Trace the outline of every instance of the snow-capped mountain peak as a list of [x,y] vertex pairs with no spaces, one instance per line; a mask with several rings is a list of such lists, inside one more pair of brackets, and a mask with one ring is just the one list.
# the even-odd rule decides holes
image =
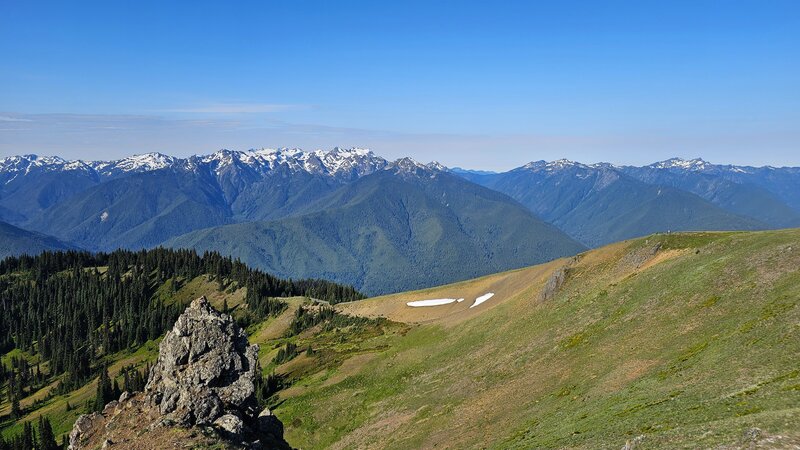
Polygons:
[[32,172],[41,171],[47,172],[58,171],[92,171],[91,167],[81,160],[70,161],[57,156],[40,156],[33,154],[6,157],[0,159],[0,174],[12,179],[22,175],[26,175]]
[[708,163],[701,158],[696,158],[688,160],[680,158],[673,158],[653,164],[649,167],[661,169],[677,169],[697,171],[703,171],[712,165]]
[[177,160],[177,158],[157,152],[153,152],[137,155],[133,155],[119,160],[103,162],[97,162],[91,165],[100,172],[109,172],[113,171],[128,172],[144,172],[158,170],[173,166]]
[[547,164],[547,167],[554,169],[554,170],[577,166],[582,166],[582,164],[570,160],[565,158],[563,158],[551,162]]
[[534,161],[522,166],[522,169],[537,171],[543,170],[548,171],[556,171],[574,167],[588,167],[577,162],[562,158],[557,160],[548,162],[543,160]]
[[425,165],[409,157],[404,157],[394,161],[390,165],[391,168],[400,170],[405,171],[414,171],[418,169],[426,169]]
[[358,177],[365,175],[384,168],[389,163],[384,159],[377,156],[369,149],[358,148],[344,149],[336,146],[333,150],[321,154],[319,158],[328,173],[335,176]]
[[445,172],[443,171],[448,171],[448,168],[437,161],[432,161],[426,165],[426,167],[432,170]]
[[438,174],[449,171],[446,167],[435,161],[427,164],[421,163],[410,157],[403,157],[388,164],[385,168],[385,170],[389,170],[405,178],[417,176],[416,177],[424,176],[433,178]]
[[49,171],[85,170],[92,173],[93,177],[105,178],[121,176],[127,173],[139,173],[165,169],[193,171],[206,169],[219,176],[233,167],[265,175],[281,167],[292,172],[299,171],[346,180],[351,180],[385,168],[388,162],[368,149],[337,147],[328,151],[319,150],[308,152],[295,148],[261,149],[253,149],[245,151],[222,149],[210,154],[179,158],[159,153],[146,153],[109,161],[98,161],[66,160],[57,156],[46,156],[28,155],[0,158],[0,175],[7,179],[15,178],[21,174],[25,175],[34,170]]

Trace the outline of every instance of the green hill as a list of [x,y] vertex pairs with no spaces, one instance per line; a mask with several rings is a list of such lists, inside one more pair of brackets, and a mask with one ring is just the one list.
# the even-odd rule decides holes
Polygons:
[[[320,359],[311,358],[282,364],[276,371],[295,383],[277,395],[275,412],[287,425],[287,441],[301,448],[620,448],[628,441],[642,442],[635,448],[790,448],[800,444],[800,335],[800,230],[768,232],[698,233],[653,236],[616,244],[559,261],[446,286],[339,305],[341,312],[377,317],[407,324],[406,330],[384,334],[358,344],[360,350],[335,369],[313,370]],[[409,300],[466,298],[444,306],[413,308],[406,305]],[[328,336],[304,334],[293,339],[298,348],[323,346]],[[490,291],[496,295],[476,308],[469,308],[474,299]]]

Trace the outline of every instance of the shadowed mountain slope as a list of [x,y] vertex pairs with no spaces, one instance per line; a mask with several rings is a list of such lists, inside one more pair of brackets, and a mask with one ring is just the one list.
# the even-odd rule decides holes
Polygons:
[[15,256],[24,254],[35,255],[47,250],[63,250],[72,249],[76,247],[50,236],[39,233],[24,230],[4,222],[0,222],[0,259],[10,256]]
[[229,225],[190,233],[167,242],[169,246],[194,248],[201,251],[212,249],[240,258],[247,263],[274,273],[299,277],[316,277],[340,281],[374,294],[429,286],[541,262],[580,251],[583,247],[552,226],[545,223],[506,196],[466,181],[456,176],[408,161],[404,168],[371,174],[343,187],[309,207],[307,214],[277,221]]
[[555,225],[576,239],[590,246],[597,246],[621,240],[664,231],[733,230],[767,229],[766,224],[752,218],[740,216],[725,210],[689,192],[666,186],[651,185],[634,179],[607,165],[588,166],[563,160],[550,163],[536,162],[506,173],[490,175],[467,175],[474,181],[511,196],[543,219]]

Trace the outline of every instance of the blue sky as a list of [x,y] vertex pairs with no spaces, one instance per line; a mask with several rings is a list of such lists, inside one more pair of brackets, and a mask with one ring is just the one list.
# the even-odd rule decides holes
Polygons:
[[35,153],[87,159],[110,158],[155,150],[181,156],[224,148],[297,147],[309,149],[345,146],[369,147],[388,158],[407,156],[473,168],[506,169],[539,159],[569,158],[586,162],[645,163],[677,156],[743,164],[800,165],[800,1],[729,1],[373,2],[337,1],[256,2],[40,1],[0,2],[0,155]]

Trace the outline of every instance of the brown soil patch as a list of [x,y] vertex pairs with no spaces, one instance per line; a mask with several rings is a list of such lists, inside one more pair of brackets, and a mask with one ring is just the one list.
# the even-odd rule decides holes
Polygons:
[[[396,322],[411,323],[434,323],[446,325],[453,325],[478,315],[485,311],[517,297],[533,301],[538,298],[541,286],[554,269],[566,263],[566,258],[544,264],[487,276],[473,280],[417,291],[390,295],[336,305],[337,310],[348,314],[371,317],[384,317]],[[423,307],[409,307],[407,302],[443,298],[464,299],[464,301],[439,306]],[[470,308],[476,298],[490,292],[494,293],[494,296],[475,308]]]
[[262,344],[270,340],[281,338],[289,328],[296,312],[300,307],[304,300],[303,298],[292,298],[287,300],[288,308],[277,317],[268,321],[266,325],[257,330],[249,339],[251,343]]

